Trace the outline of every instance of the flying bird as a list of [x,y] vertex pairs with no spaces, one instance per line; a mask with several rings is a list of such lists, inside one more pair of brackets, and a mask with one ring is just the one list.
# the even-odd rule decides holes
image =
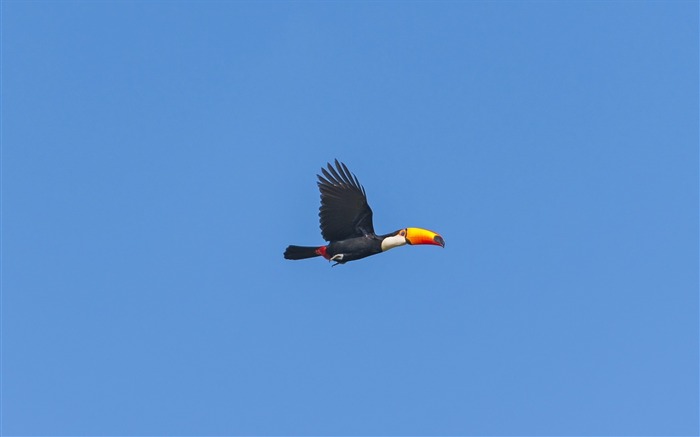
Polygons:
[[403,245],[436,245],[444,248],[445,244],[443,237],[436,233],[425,229],[408,227],[383,235],[376,235],[373,225],[373,213],[368,203],[364,187],[359,182],[356,176],[349,171],[346,165],[335,159],[335,169],[329,162],[326,167],[321,169],[323,175],[317,175],[321,198],[319,217],[322,236],[329,244],[321,246],[301,246],[289,245],[283,254],[286,259],[297,260],[321,256],[330,261],[334,261],[333,266],[375,255]]

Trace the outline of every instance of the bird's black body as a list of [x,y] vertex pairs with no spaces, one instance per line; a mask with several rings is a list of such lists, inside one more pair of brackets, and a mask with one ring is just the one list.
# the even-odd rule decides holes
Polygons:
[[381,245],[381,239],[373,234],[329,243],[325,252],[332,258],[337,255],[342,255],[342,259],[337,260],[342,263],[359,259],[382,252]]
[[[335,168],[330,164],[321,169],[323,175],[317,175],[319,188],[321,195],[321,204],[319,214],[322,237],[330,243],[325,246],[311,247],[289,245],[284,254],[284,258],[296,260],[320,256],[340,264],[374,255],[403,244],[411,244],[411,241],[404,237],[409,229],[430,233],[434,240],[424,241],[417,244],[434,244],[444,246],[444,240],[437,234],[417,228],[408,228],[378,237],[375,233],[372,220],[373,214],[367,200],[365,190],[356,178],[343,163],[335,159]],[[388,243],[387,237],[397,237]]]

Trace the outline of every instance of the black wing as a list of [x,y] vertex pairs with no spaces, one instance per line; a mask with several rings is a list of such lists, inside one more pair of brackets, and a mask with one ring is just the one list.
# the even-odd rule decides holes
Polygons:
[[372,211],[368,204],[364,188],[360,184],[355,176],[351,174],[347,167],[335,159],[335,170],[329,162],[327,169],[321,168],[323,176],[317,175],[319,180],[318,184],[321,195],[321,204],[319,213],[322,236],[327,241],[338,241],[361,236],[374,234],[372,219]]

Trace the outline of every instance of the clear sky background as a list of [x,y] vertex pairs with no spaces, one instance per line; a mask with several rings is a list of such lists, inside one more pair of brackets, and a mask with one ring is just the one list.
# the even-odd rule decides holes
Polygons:
[[[76,2],[2,2],[2,434],[9,435],[459,434],[464,435],[698,435],[698,2],[674,2]],[[316,172],[335,157],[345,162],[365,187],[380,234],[413,225],[441,232],[447,247],[406,247],[336,268],[321,258],[294,262],[281,258],[286,244],[320,245]]]

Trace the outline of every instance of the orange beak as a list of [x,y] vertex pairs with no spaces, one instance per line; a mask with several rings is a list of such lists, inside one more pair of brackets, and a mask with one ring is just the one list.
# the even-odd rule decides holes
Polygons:
[[437,245],[445,248],[445,242],[443,238],[438,234],[429,230],[424,229],[420,228],[406,228],[406,235],[405,237],[408,244],[415,245],[427,244],[430,245]]

